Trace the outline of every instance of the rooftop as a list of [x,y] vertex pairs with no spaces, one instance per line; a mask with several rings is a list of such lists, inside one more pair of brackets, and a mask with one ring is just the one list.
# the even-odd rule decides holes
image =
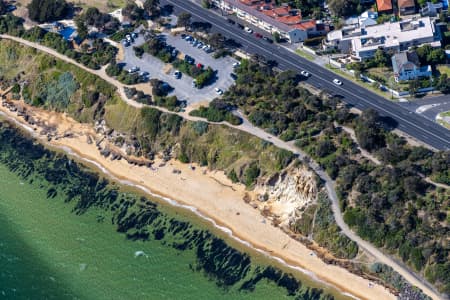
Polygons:
[[414,0],[398,0],[398,7],[400,8],[415,7],[415,3]]
[[392,10],[393,6],[392,5],[392,0],[377,0],[377,7],[378,11],[387,11]]

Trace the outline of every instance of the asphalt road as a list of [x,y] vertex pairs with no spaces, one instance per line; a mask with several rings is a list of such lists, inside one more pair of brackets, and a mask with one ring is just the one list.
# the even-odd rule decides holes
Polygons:
[[[189,12],[192,16],[193,20],[207,22],[213,25],[211,29],[213,31],[222,33],[226,37],[231,38],[240,43],[245,51],[263,56],[267,59],[276,61],[280,70],[293,70],[298,72],[305,70],[313,75],[308,79],[308,83],[318,88],[340,96],[344,102],[356,108],[363,110],[370,108],[377,110],[381,116],[387,117],[395,120],[397,128],[410,136],[431,146],[437,149],[444,150],[450,149],[450,132],[436,123],[418,114],[413,113],[396,103],[391,102],[328,70],[319,66],[292,52],[276,44],[270,44],[263,40],[248,34],[234,25],[228,23],[225,17],[220,17],[196,4],[186,0],[161,0],[162,5],[168,4],[173,6],[175,14],[182,12]],[[337,78],[344,83],[341,87],[332,83],[333,78]]]

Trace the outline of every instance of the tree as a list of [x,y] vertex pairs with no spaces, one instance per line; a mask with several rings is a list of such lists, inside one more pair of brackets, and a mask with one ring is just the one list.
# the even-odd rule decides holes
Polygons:
[[374,60],[376,64],[380,67],[385,67],[387,64],[389,59],[386,54],[382,49],[377,49],[374,56]]
[[78,37],[82,40],[84,40],[88,35],[88,29],[83,19],[79,17],[75,19],[75,23],[77,28]]
[[344,16],[344,17],[353,15],[357,12],[359,1],[355,0],[331,0],[327,3],[332,13],[336,16]]
[[212,3],[211,0],[203,0],[202,3],[202,7],[208,9],[210,9],[212,7]]
[[410,95],[415,96],[420,88],[420,83],[418,79],[413,79],[415,80],[410,80],[408,84],[408,87]]
[[160,1],[158,0],[146,0],[143,5],[145,12],[152,18],[158,17],[160,14],[160,8],[159,10]]
[[2,15],[6,13],[7,11],[7,6],[6,2],[5,2],[2,0],[0,0],[0,15]]
[[70,7],[64,0],[32,0],[28,6],[29,16],[31,20],[41,23],[55,21],[61,19],[65,17],[69,11]]
[[436,88],[441,92],[445,94],[446,94],[450,93],[450,79],[447,74],[441,74],[438,81],[436,85]]
[[142,20],[144,15],[144,10],[139,7],[135,4],[131,2],[129,2],[122,10],[122,15],[128,18],[132,21],[135,21]]
[[379,115],[374,109],[364,110],[357,122],[355,129],[355,134],[359,144],[363,149],[370,151],[378,149],[385,145],[385,139],[383,133]]
[[279,43],[281,41],[281,37],[279,33],[276,31],[273,33],[273,37],[275,41],[275,42]]
[[191,23],[191,19],[192,15],[190,13],[186,13],[184,12],[178,15],[177,26],[181,27],[185,27],[187,28],[190,24]]

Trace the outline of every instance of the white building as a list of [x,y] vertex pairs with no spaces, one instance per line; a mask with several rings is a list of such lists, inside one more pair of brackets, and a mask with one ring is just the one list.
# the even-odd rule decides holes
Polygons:
[[410,52],[401,52],[394,55],[391,57],[394,75],[396,82],[416,79],[420,77],[430,77],[432,73],[431,66],[429,65],[421,67],[419,61],[416,51]]
[[[290,9],[284,9],[281,7],[273,9],[271,3],[263,4],[258,0],[213,0],[212,2],[218,7],[226,12],[235,14],[239,18],[272,34],[278,32],[282,38],[286,38],[290,43],[297,43],[307,39],[310,28],[303,28],[312,21],[301,22],[301,14],[297,15],[293,15],[291,12],[285,13]],[[270,16],[269,12],[273,11],[280,14],[276,16]],[[305,26],[301,25],[305,22]],[[284,20],[282,22],[278,20]]]
[[377,49],[382,49],[396,53],[407,50],[413,46],[419,46],[423,44],[429,44],[436,47],[440,47],[440,41],[435,37],[437,36],[435,26],[429,16],[424,18],[414,19],[392,23],[388,22],[383,24],[364,27],[347,27],[328,33],[324,46],[328,48],[332,47],[338,49],[343,53],[349,54],[356,59],[363,60],[373,57]]

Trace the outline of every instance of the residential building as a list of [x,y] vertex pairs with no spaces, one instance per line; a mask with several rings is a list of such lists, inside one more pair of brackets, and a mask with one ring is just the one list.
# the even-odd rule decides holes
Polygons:
[[339,30],[333,31],[327,34],[327,38],[324,42],[324,48],[334,48],[339,50],[343,53],[350,54],[354,59],[361,60],[367,59],[373,57],[377,49],[382,49],[396,53],[407,50],[413,46],[419,46],[423,44],[429,44],[435,47],[440,47],[439,35],[432,20],[428,17],[425,17],[417,19],[413,19],[390,23],[390,22],[373,26],[363,27],[345,27]]
[[438,13],[442,10],[443,10],[443,3],[437,3],[427,2],[424,7],[422,7],[420,11],[422,16],[425,16],[436,17]]
[[422,77],[430,77],[432,73],[431,66],[429,65],[421,67],[417,54],[414,50],[410,52],[401,52],[394,55],[391,57],[394,74],[394,77],[396,82],[416,79]]
[[413,14],[416,12],[416,8],[415,1],[413,0],[398,0],[398,4],[399,14],[402,15],[406,15]]
[[314,20],[302,20],[301,11],[286,4],[278,6],[271,0],[213,0],[213,3],[218,7],[229,14],[233,13],[239,18],[272,34],[276,32],[280,34],[281,37],[285,38],[292,43],[302,42],[310,36],[325,34],[329,31],[329,27]]
[[377,7],[378,13],[392,13],[393,11],[393,9],[392,0],[377,0],[376,3],[377,3]]

